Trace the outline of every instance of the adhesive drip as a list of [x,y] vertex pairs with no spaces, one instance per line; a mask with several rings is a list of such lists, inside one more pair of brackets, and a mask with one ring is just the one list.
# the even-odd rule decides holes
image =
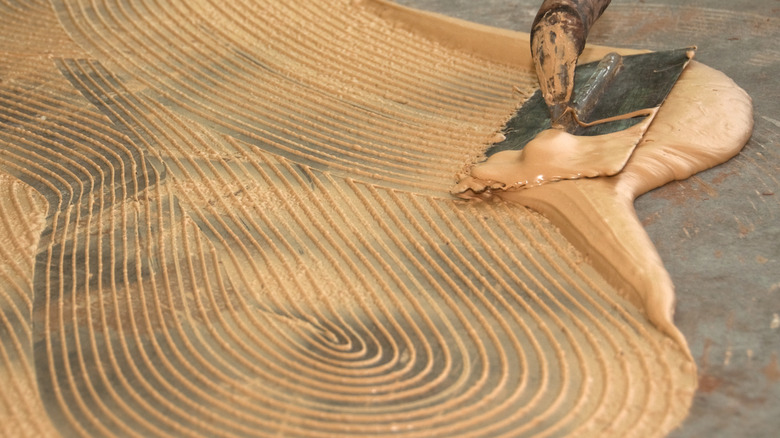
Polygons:
[[[547,219],[515,202],[465,203],[448,197],[454,174],[483,151],[489,139],[533,90],[535,78],[527,54],[502,55],[507,47],[528,47],[527,36],[413,11],[379,1],[320,0],[304,2],[179,0],[114,2],[20,0],[0,9],[4,25],[0,42],[0,244],[0,384],[0,436],[132,436],[660,436],[677,426],[686,415],[696,384],[696,372],[686,350],[650,322],[642,309],[612,287]],[[599,48],[586,50],[585,56],[600,56]]]

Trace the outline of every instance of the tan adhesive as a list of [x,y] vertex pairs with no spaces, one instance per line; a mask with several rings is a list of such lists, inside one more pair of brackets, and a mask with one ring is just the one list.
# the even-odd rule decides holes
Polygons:
[[471,197],[475,195],[493,195],[484,190],[513,190],[529,188],[547,183],[568,179],[591,178],[599,176],[613,176],[622,170],[653,118],[647,116],[643,121],[625,130],[599,136],[576,136],[557,129],[548,129],[541,132],[520,151],[511,150],[498,152],[489,158],[486,162],[477,164],[469,171],[469,175],[458,182],[451,192],[462,197]]
[[[562,228],[563,233],[581,248],[617,287],[624,288],[656,325],[684,346],[686,341],[673,325],[674,288],[652,244],[644,234],[633,212],[632,201],[641,194],[674,180],[683,179],[734,157],[747,141],[752,130],[752,104],[745,92],[724,75],[696,62],[685,71],[634,151],[633,146],[639,138],[631,135],[631,129],[605,136],[587,138],[591,142],[573,141],[567,134],[551,135],[544,132],[528,144],[531,153],[513,151],[498,153],[477,167],[452,190],[459,193],[490,196],[495,192],[503,198],[529,206],[542,212]],[[634,152],[623,171],[612,178],[600,178],[566,182],[562,185],[511,193],[502,191],[522,188],[529,182],[528,175],[538,175],[531,185],[552,179],[546,175],[566,175],[558,179],[572,179],[615,174],[606,172],[601,154],[613,156],[618,163],[626,151]],[[574,163],[568,172],[562,172],[558,163]],[[550,152],[546,159],[537,159],[538,149]],[[477,191],[467,189],[472,184]]]
[[[20,384],[0,394],[0,435],[19,436],[339,436],[663,436],[682,422],[690,406],[697,381],[695,367],[668,317],[671,283],[660,282],[659,291],[641,289],[649,276],[631,277],[624,265],[662,270],[640,225],[623,221],[635,196],[664,180],[685,177],[702,168],[700,147],[707,142],[710,165],[737,151],[734,135],[744,136],[748,106],[723,76],[695,64],[679,84],[693,96],[717,88],[735,110],[721,130],[702,124],[716,113],[662,109],[622,170],[613,177],[567,180],[501,193],[508,201],[481,203],[453,199],[448,192],[454,175],[475,158],[536,86],[527,35],[480,26],[375,0],[142,1],[38,0],[0,9],[5,26],[0,41],[0,167],[2,171],[0,241],[5,248],[0,275],[0,312],[0,352],[0,380]],[[590,251],[604,244],[640,248],[615,267],[615,251]],[[581,61],[598,59],[613,49],[588,46]],[[580,157],[550,179],[578,174]],[[599,172],[611,174],[620,165],[607,163]],[[614,140],[623,155],[633,147]],[[704,108],[723,107],[707,99]]]

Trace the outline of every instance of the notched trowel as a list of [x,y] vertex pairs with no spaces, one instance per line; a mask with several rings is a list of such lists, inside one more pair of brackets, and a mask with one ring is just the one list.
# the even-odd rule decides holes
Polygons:
[[543,4],[534,22],[531,35],[531,50],[541,88],[528,99],[503,128],[503,141],[494,144],[486,151],[487,161],[473,166],[452,190],[453,194],[463,197],[489,197],[494,190],[522,189],[558,180],[615,175],[621,171],[680,75],[694,54],[695,47],[627,56],[610,53],[600,61],[577,66],[577,59],[584,48],[588,30],[609,4],[609,0],[547,0]]

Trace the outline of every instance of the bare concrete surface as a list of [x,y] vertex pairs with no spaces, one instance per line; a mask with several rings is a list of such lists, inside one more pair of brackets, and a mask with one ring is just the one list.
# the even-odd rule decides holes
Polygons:
[[[640,49],[661,50],[698,45],[696,59],[729,75],[754,98],[754,135],[739,156],[724,164],[684,181],[672,183],[639,198],[635,206],[675,283],[677,295],[676,323],[686,336],[699,369],[699,388],[689,417],[671,437],[775,437],[780,433],[780,236],[780,81],[776,72],[780,66],[780,2],[775,0],[743,1],[706,0],[692,1],[652,0],[615,0],[591,32],[589,42]],[[531,0],[397,0],[402,4],[480,23],[527,32],[540,2]]]

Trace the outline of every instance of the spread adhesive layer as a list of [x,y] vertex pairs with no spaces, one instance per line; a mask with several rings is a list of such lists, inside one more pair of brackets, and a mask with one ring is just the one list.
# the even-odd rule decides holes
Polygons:
[[[121,0],[11,0],[0,4],[0,276],[0,436],[490,436],[662,436],[686,416],[696,384],[695,367],[682,343],[657,328],[634,302],[604,279],[547,219],[514,201],[477,203],[454,200],[447,194],[455,174],[482,152],[496,132],[536,87],[529,56],[514,48],[528,46],[527,36],[468,24],[375,1]],[[606,51],[589,47],[583,56],[598,58]],[[652,188],[635,184],[629,198]],[[675,167],[658,172],[684,177]]]

